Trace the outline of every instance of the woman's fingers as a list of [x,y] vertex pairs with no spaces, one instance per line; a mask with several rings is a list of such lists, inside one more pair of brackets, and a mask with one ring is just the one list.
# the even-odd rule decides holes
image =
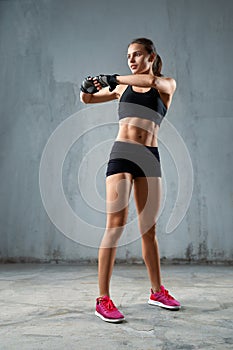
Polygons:
[[97,88],[98,90],[102,89],[102,86],[101,85],[95,77],[93,79],[94,84]]
[[95,87],[99,90],[103,89],[102,88],[101,84],[98,82],[97,77],[94,77],[88,76],[87,80],[88,78],[88,80],[92,80],[93,83]]

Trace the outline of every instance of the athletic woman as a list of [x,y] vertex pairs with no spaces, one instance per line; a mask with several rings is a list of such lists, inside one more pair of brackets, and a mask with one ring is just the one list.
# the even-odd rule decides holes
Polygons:
[[128,46],[127,61],[132,74],[127,76],[113,75],[102,75],[86,78],[82,83],[80,96],[83,103],[99,103],[119,99],[119,131],[110,154],[106,175],[106,208],[107,214],[106,229],[99,249],[98,264],[99,288],[99,296],[96,300],[96,309],[95,314],[103,320],[109,322],[122,322],[124,318],[123,314],[117,309],[110,297],[110,281],[115,260],[117,244],[127,221],[129,197],[133,186],[134,196],[138,217],[138,221],[142,242],[142,254],[148,273],[151,284],[151,292],[148,303],[157,306],[168,309],[176,310],[180,309],[180,303],[172,297],[162,284],[161,278],[159,250],[156,235],[156,221],[161,199],[161,171],[157,137],[158,131],[161,123],[170,106],[176,87],[176,81],[172,78],[161,75],[162,62],[151,39],[141,38],[132,41]]

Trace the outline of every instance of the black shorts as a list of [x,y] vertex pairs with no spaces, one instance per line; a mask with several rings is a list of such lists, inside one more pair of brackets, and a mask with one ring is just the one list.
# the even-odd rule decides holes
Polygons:
[[139,144],[129,142],[115,141],[112,148],[109,161],[107,167],[106,176],[125,172],[133,174],[133,178],[140,177],[161,177],[161,169],[159,152],[157,147],[146,146]]

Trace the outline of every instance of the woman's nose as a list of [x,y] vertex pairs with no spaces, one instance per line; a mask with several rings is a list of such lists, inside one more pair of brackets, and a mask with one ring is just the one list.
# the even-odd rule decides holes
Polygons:
[[129,58],[129,62],[131,63],[135,61],[134,57],[133,56]]

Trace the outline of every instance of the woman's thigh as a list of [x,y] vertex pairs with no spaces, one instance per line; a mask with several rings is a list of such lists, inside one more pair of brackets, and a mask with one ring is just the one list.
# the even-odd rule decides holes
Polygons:
[[156,223],[157,218],[160,206],[161,198],[161,177],[137,177],[134,181],[134,195],[135,201],[138,217],[139,226],[141,234],[148,232]]
[[133,182],[132,175],[129,173],[120,173],[111,175],[106,178],[106,201],[107,223],[107,227],[124,226],[126,222],[128,213],[128,208],[129,200]]

